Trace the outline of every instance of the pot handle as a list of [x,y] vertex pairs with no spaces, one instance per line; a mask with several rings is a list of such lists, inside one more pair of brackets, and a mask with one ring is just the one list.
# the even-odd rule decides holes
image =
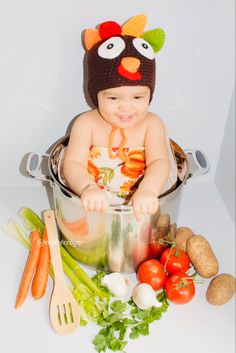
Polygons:
[[38,180],[45,181],[52,183],[53,181],[53,179],[49,176],[42,173],[42,164],[44,160],[49,158],[50,155],[46,153],[39,153],[33,152],[29,154],[29,155],[26,162],[26,168],[28,175]]
[[188,179],[191,178],[207,173],[210,169],[210,164],[208,159],[204,153],[203,151],[193,149],[189,149],[184,151],[186,155],[188,161],[189,167],[189,172]]

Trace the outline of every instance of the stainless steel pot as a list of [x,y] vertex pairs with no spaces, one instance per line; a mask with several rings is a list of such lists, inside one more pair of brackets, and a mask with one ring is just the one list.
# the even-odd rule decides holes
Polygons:
[[[133,272],[142,261],[155,255],[152,249],[156,239],[160,236],[159,231],[165,229],[167,232],[177,221],[178,214],[184,185],[188,179],[208,172],[209,168],[209,162],[203,153],[198,150],[188,150],[184,152],[175,141],[170,140],[174,152],[178,167],[178,182],[172,189],[159,197],[160,205],[158,212],[152,216],[145,215],[140,222],[137,222],[134,216],[132,206],[122,205],[111,205],[105,213],[90,212],[86,213],[82,210],[80,198],[60,182],[58,175],[58,165],[60,153],[68,144],[69,136],[67,135],[56,142],[50,154],[31,153],[28,158],[27,163],[27,170],[28,174],[36,179],[49,182],[54,191],[56,219],[61,233],[63,244],[72,256],[85,265],[96,268],[101,268],[108,272]],[[47,159],[48,175],[42,174],[42,164]]]

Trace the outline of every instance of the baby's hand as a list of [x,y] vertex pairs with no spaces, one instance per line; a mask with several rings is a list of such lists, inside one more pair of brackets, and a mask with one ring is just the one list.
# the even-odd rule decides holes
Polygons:
[[137,221],[140,221],[143,214],[147,214],[151,215],[155,213],[157,210],[159,205],[159,201],[157,195],[154,193],[150,191],[142,191],[137,190],[133,196],[131,200],[131,204],[133,205],[133,209],[135,217],[136,217]]
[[82,206],[85,212],[89,211],[104,212],[107,208],[109,206],[109,202],[104,192],[96,185],[90,185],[89,188],[82,192],[81,197]]

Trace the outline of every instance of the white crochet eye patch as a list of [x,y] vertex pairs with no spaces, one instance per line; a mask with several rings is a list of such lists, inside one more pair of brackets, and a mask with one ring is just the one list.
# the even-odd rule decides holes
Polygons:
[[137,51],[143,55],[145,57],[151,60],[154,59],[155,55],[154,51],[152,47],[148,42],[141,38],[136,38],[134,39],[133,40],[133,44]]
[[125,43],[123,39],[119,37],[112,37],[108,39],[103,43],[99,46],[98,51],[98,55],[103,58],[109,59],[113,59],[119,56],[121,53],[125,48]]

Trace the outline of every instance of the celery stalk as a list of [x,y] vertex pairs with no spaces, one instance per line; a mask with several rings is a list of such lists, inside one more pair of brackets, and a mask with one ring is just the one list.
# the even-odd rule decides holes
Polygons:
[[91,321],[96,322],[101,318],[101,312],[98,308],[95,302],[88,298],[89,299],[83,299],[80,293],[77,288],[74,288],[73,292],[72,293],[74,297],[79,304],[81,303],[84,310],[87,316]]
[[12,236],[28,249],[30,249],[30,241],[27,234],[25,233],[24,229],[20,226],[16,220],[12,218],[8,223],[9,224],[4,225],[2,228],[6,233]]
[[35,229],[39,230],[42,235],[43,232],[44,224],[42,220],[40,218],[32,209],[24,207],[23,207],[18,211],[18,215],[23,218],[24,221],[23,224],[26,229],[31,230]]
[[108,294],[104,291],[99,288],[87,274],[71,256],[63,246],[60,246],[60,247],[62,258],[70,267],[74,272],[80,281],[84,283],[88,288],[102,300],[108,297]]
[[94,322],[98,322],[99,319],[101,319],[101,312],[97,307],[91,300],[86,299],[83,301],[83,305],[86,313],[89,319]]
[[74,286],[81,294],[83,298],[87,298],[91,297],[92,293],[88,287],[87,287],[79,281],[79,280],[75,275],[73,271],[68,265],[65,261],[62,262],[63,266],[63,269],[65,273],[70,280],[71,282]]

